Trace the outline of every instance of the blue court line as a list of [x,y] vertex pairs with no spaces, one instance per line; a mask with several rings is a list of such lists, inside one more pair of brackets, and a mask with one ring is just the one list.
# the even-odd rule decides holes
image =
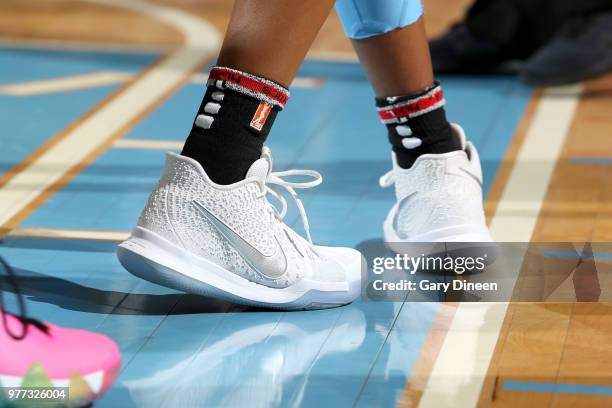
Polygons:
[[97,50],[92,51],[56,49],[21,48],[14,46],[1,45],[0,50],[0,84],[10,84],[29,81],[41,80],[85,74],[93,72],[107,70],[136,73],[153,62],[160,54],[156,52],[122,52]]
[[[74,122],[107,96],[118,88],[119,83],[91,88],[52,93],[23,96],[9,95],[0,95],[0,175],[19,163],[49,139]],[[129,54],[117,52],[93,51],[84,52],[71,50],[39,49],[23,49],[7,46],[0,46],[0,84],[12,84],[31,81],[67,77],[108,70],[135,73],[140,71],[153,62],[159,54],[153,53],[137,53]]]
[[575,158],[571,159],[572,164],[593,164],[608,165],[612,165],[612,158],[608,158],[588,157],[579,157]]
[[549,250],[547,251],[543,251],[543,256],[552,258],[575,259],[584,258],[582,259],[590,258],[602,260],[612,260],[612,252],[606,252],[578,253],[577,251],[565,250]]
[[544,383],[534,382],[512,381],[505,381],[502,388],[507,391],[521,391],[530,392],[553,393],[583,394],[592,395],[599,395],[612,396],[612,386],[591,385],[575,384],[566,384]]

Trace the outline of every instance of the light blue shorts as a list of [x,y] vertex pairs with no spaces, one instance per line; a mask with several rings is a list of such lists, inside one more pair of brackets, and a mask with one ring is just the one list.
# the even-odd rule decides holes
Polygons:
[[383,34],[398,28],[403,28],[416,22],[423,13],[421,0],[336,0],[336,9],[342,22],[346,34],[349,38],[356,39],[361,39]]

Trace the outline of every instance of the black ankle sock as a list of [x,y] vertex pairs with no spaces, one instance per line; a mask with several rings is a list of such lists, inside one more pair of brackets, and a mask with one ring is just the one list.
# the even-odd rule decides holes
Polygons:
[[211,71],[207,84],[207,89],[188,138],[181,154],[192,158],[198,161],[212,180],[219,184],[231,184],[243,179],[252,163],[260,158],[263,146],[278,112],[284,107],[289,95],[288,89],[271,81],[250,74],[224,67],[215,67]]
[[461,150],[461,143],[455,136],[445,114],[444,105],[445,101],[441,89],[440,84],[436,82],[434,86],[420,93],[412,95],[377,98],[376,102],[381,120],[387,126],[389,140],[396,155],[398,165],[402,168],[410,168],[420,155],[431,153],[437,154]]

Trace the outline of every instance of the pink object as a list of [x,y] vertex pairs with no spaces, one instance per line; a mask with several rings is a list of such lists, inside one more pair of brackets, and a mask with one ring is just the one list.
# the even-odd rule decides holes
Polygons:
[[98,398],[108,390],[118,375],[121,363],[121,357],[118,347],[114,341],[103,335],[81,330],[63,328],[50,324],[28,323],[25,335],[20,339],[25,326],[19,318],[6,312],[0,306],[0,318],[3,314],[6,320],[0,323],[0,387],[16,387],[25,386],[29,383],[52,383],[48,386],[70,387],[70,400],[86,403]]

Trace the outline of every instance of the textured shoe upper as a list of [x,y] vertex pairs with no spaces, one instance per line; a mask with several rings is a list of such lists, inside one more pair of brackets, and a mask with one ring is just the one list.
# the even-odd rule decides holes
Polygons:
[[[334,260],[318,255],[316,248],[284,224],[278,212],[272,208],[266,197],[266,180],[274,176],[271,172],[271,157],[265,148],[262,157],[254,163],[243,181],[229,185],[218,185],[210,180],[200,165],[192,159],[168,152],[164,173],[141,215],[138,225],[144,227],[196,255],[209,260],[251,281],[278,288],[286,287],[305,277],[334,281],[343,281],[344,277],[341,266],[333,264]],[[324,275],[316,274],[317,270],[326,270]]]
[[465,150],[439,154],[428,154],[420,156],[409,170],[400,168],[393,157],[393,170],[386,177],[392,180],[381,180],[381,185],[385,186],[394,182],[397,202],[393,212],[393,228],[401,239],[410,239],[437,229],[461,225],[477,224],[484,225],[484,216],[482,204],[482,174],[478,154],[472,144],[466,141],[462,129],[456,125],[453,125],[455,132],[461,139]]

